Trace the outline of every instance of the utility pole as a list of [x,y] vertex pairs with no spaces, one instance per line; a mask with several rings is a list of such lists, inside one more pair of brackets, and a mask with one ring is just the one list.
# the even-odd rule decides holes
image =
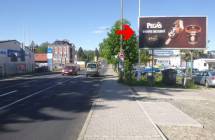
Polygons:
[[[123,0],[121,0],[121,30],[123,30]],[[121,42],[120,51],[124,50],[123,49],[123,35],[121,33]]]
[[[119,65],[121,68],[121,70],[119,67],[119,75],[121,81],[123,78],[124,63],[121,59],[120,60],[118,55]],[[123,30],[123,0],[121,0],[121,30]],[[121,33],[120,40],[120,52],[118,53],[124,53],[123,48],[123,36]]]

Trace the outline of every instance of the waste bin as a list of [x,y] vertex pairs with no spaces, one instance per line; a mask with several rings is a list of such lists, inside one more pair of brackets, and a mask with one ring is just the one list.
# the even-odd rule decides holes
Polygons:
[[176,70],[172,69],[166,69],[162,71],[162,79],[163,83],[167,84],[168,85],[176,85],[176,72],[177,74]]

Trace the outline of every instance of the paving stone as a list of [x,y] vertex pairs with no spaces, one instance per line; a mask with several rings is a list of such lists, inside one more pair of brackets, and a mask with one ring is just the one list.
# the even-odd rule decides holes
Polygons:
[[174,126],[187,126],[198,127],[202,127],[202,125],[180,110],[174,106],[167,102],[141,102],[141,104],[144,109],[149,115],[155,123],[159,125]]
[[[102,82],[104,83],[101,86],[99,97],[96,101],[92,111],[93,111],[87,127],[84,133],[83,140],[163,140],[159,134],[153,125],[141,109],[135,100],[134,101],[130,92],[129,93],[129,88],[118,83],[116,78],[109,78]],[[109,69],[107,72],[111,75],[112,70]]]

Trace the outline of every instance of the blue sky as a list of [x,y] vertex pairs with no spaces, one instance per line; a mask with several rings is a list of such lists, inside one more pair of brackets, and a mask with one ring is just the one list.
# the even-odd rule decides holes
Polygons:
[[[74,43],[77,48],[81,46],[86,49],[95,49],[102,40],[102,39],[106,37],[107,30],[113,25],[116,20],[120,18],[120,0],[5,0],[1,1],[0,10],[0,40],[16,39],[20,41],[25,41],[27,45],[33,39],[37,44],[45,41],[53,42],[57,39],[67,39]],[[214,0],[180,0],[176,1],[170,0],[141,0],[141,16],[208,16],[208,39],[210,42],[208,45],[210,50],[215,48],[215,20],[214,7],[215,3]],[[130,21],[134,30],[137,32],[138,0],[124,0],[124,17]]]

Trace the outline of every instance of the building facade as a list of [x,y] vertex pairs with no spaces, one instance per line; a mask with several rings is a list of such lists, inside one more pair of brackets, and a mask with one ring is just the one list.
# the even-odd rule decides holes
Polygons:
[[181,61],[180,50],[154,50],[154,64],[158,66],[158,67],[165,68],[173,68],[180,67],[181,65]]
[[69,42],[69,41],[64,40],[62,41],[55,41],[54,43],[50,44],[48,48],[51,48],[52,51],[51,52],[52,54],[50,58],[50,56],[47,58],[52,60],[51,65],[52,63],[52,68],[54,69],[58,69],[63,67],[64,66],[68,64],[70,64],[74,63],[75,57],[75,45]]
[[22,73],[31,72],[34,70],[34,56],[33,52],[29,51],[31,50],[29,49],[22,44],[16,40],[9,40],[5,41],[0,41],[0,77],[16,74]]
[[211,70],[215,70],[215,58],[202,58],[198,59],[195,59],[193,62],[193,67],[194,69],[198,69],[200,71]]

